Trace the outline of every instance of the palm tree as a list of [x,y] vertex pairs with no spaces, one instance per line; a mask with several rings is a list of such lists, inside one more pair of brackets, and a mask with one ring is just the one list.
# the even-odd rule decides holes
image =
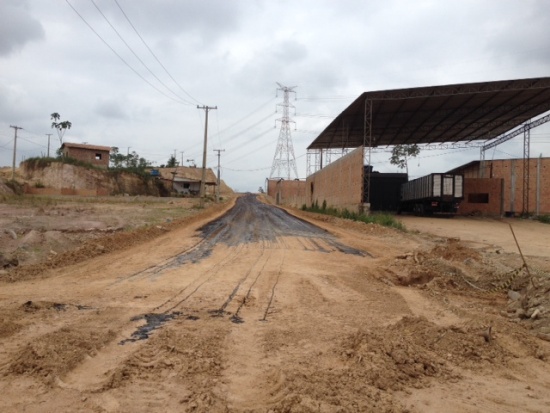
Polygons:
[[66,131],[66,130],[71,128],[72,124],[70,121],[64,121],[60,122],[60,117],[59,113],[55,112],[50,115],[51,116],[51,120],[53,120],[51,127],[56,129],[60,141],[60,145],[64,144],[63,143],[63,137]]

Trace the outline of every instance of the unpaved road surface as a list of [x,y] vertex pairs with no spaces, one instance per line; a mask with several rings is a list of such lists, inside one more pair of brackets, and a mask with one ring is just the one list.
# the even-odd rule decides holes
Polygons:
[[[94,258],[36,271],[16,273],[0,282],[0,412],[484,412],[550,412],[550,343],[544,339],[550,330],[544,298],[550,288],[548,256],[528,255],[536,288],[525,275],[519,255],[491,245],[480,245],[451,237],[408,233],[295,211],[299,218],[248,196],[240,197],[228,213],[219,217],[203,215],[185,225],[122,249],[108,250]],[[507,299],[508,288],[518,292],[515,300]]]

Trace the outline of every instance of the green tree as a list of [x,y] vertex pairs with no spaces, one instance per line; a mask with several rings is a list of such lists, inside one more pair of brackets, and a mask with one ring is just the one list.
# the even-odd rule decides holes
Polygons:
[[392,150],[392,154],[390,158],[390,163],[398,166],[399,169],[405,169],[407,174],[409,173],[408,168],[408,159],[416,157],[419,153],[420,149],[417,144],[411,144],[409,145],[396,145]]
[[110,154],[110,162],[112,167],[118,169],[134,169],[143,170],[148,167],[150,167],[152,163],[144,158],[139,156],[135,151],[127,155],[121,154],[118,147],[112,147]]
[[173,155],[172,154],[168,161],[166,165],[167,168],[177,167],[180,164],[177,161],[176,157]]
[[113,147],[111,148],[110,157],[110,163],[113,168],[122,168],[125,163],[126,159],[126,156],[120,153],[118,147]]
[[66,131],[66,130],[71,128],[72,124],[71,122],[67,120],[66,121],[62,121],[61,122],[59,113],[55,112],[50,115],[51,117],[52,122],[53,120],[51,127],[56,129],[60,141],[60,145],[64,144],[63,143],[63,137]]

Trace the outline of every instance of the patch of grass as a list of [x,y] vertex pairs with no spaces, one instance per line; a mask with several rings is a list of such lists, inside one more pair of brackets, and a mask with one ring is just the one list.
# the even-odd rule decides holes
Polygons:
[[30,170],[44,169],[47,167],[51,166],[52,163],[62,163],[69,164],[82,167],[89,169],[101,170],[105,170],[105,169],[77,159],[65,156],[57,158],[45,157],[38,157],[30,158],[24,161],[27,169]]
[[375,213],[368,215],[362,214],[345,209],[341,210],[331,207],[327,207],[325,200],[320,208],[317,201],[310,207],[308,207],[304,204],[301,209],[306,211],[324,214],[334,216],[340,218],[375,224],[400,230],[405,231],[406,229],[404,225],[392,215],[387,213]]
[[550,215],[546,214],[548,215],[540,215],[534,218],[540,222],[547,224],[550,224]]
[[33,207],[56,206],[58,203],[55,198],[46,196],[26,195],[4,195],[1,199],[2,202],[9,205],[17,205],[23,207]]

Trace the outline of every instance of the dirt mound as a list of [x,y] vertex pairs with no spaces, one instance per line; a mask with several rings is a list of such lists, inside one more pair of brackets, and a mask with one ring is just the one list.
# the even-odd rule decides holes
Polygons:
[[134,353],[130,355],[122,365],[109,372],[110,380],[103,386],[102,391],[113,389],[134,387],[136,388],[147,387],[149,383],[158,383],[168,378],[173,381],[179,383],[180,392],[176,397],[182,411],[204,412],[215,411],[223,411],[224,402],[211,391],[223,369],[222,364],[222,345],[227,333],[224,329],[202,329],[192,325],[194,321],[189,319],[175,321],[152,337]]
[[495,366],[503,367],[515,356],[495,340],[487,341],[484,336],[486,329],[469,325],[439,326],[422,317],[406,317],[389,326],[360,330],[345,336],[328,351],[332,359],[328,362],[326,356],[302,361],[284,372],[284,398],[270,408],[275,412],[361,411],[404,412],[408,410],[398,402],[395,392],[431,386],[434,380],[445,383],[461,380],[463,369],[484,373]]
[[92,355],[100,348],[115,338],[116,334],[110,330],[99,331],[95,329],[84,329],[76,330],[65,327],[57,331],[46,334],[24,346],[9,365],[9,372],[18,375],[29,375],[40,378],[46,384],[53,384],[58,377],[71,370],[86,357]]
[[20,330],[23,326],[15,321],[11,315],[12,314],[0,314],[0,338],[6,338],[14,334]]
[[503,291],[510,287],[517,288],[525,284],[525,279],[517,276],[522,265],[517,256],[506,259],[500,252],[488,251],[482,251],[468,246],[458,239],[452,238],[450,239],[443,239],[429,249],[421,249],[398,256],[395,261],[386,269],[392,276],[392,281],[401,285],[424,285],[431,282],[446,288],[450,287],[454,289],[486,291],[486,292]]
[[430,253],[431,256],[442,258],[449,261],[458,261],[473,260],[478,262],[482,259],[480,252],[464,245],[459,238],[449,238],[444,241],[444,243],[433,248]]
[[360,331],[346,338],[342,344],[342,357],[349,360],[348,364],[364,379],[382,390],[400,390],[412,384],[416,387],[426,385],[425,377],[443,377],[447,380],[459,376],[452,371],[455,366],[472,370],[486,370],[491,364],[505,365],[513,355],[488,335],[488,329],[467,325],[443,327],[430,322],[425,317],[404,317],[398,322],[388,327],[374,330]]
[[527,275],[527,271],[523,271],[524,287],[508,294],[509,300],[505,314],[525,325],[530,329],[542,340],[550,341],[550,273],[532,268],[530,272],[532,276],[532,281]]

